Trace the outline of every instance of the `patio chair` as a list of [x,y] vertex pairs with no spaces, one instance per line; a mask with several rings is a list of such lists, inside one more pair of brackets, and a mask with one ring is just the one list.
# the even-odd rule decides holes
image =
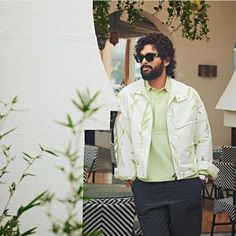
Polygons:
[[[229,163],[223,162],[221,161],[218,165],[219,170],[219,174],[218,179],[215,183],[217,188],[217,193],[216,197],[214,201],[213,210],[213,215],[211,231],[211,236],[215,235],[214,234],[214,230],[215,226],[220,225],[232,225],[231,234],[233,236],[234,236],[235,231],[236,215],[236,203],[235,205],[236,199],[236,165],[233,163]],[[228,216],[229,220],[225,222],[216,222],[216,215],[221,213],[225,213]],[[232,191],[232,195],[227,194],[230,193],[228,191]]]
[[223,146],[221,152],[220,159],[220,163],[221,161],[223,162],[232,163],[236,164],[236,146]]
[[85,145],[84,150],[84,181],[85,183],[88,182],[89,179],[91,174],[92,174],[92,182],[95,183],[96,166],[96,162],[98,157],[99,151],[99,147],[91,145]]
[[[213,159],[218,161],[214,164],[218,165],[219,162],[233,163],[236,164],[236,146],[226,146],[226,145],[219,149],[213,150]],[[216,193],[213,192],[217,191],[216,185],[217,187],[217,185],[218,178],[214,180],[209,180],[203,187],[202,193],[203,199],[209,199],[214,200]],[[227,191],[229,190],[224,190]]]

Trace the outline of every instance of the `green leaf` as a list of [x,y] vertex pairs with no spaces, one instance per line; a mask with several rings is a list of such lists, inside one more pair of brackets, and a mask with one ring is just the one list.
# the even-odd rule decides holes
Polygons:
[[52,226],[52,232],[56,234],[58,233],[60,229],[60,225],[59,225],[55,223],[53,223]]
[[28,176],[35,176],[35,175],[30,173],[26,173],[22,175],[21,179],[22,179]]
[[14,181],[9,187],[9,191],[11,195],[13,194],[16,189],[16,185]]
[[22,158],[30,165],[31,164],[30,160],[25,157]]
[[56,166],[57,169],[63,172],[65,172],[65,168],[62,166]]
[[41,204],[42,203],[41,198],[43,198],[43,196],[48,192],[46,191],[40,194],[36,197],[30,202],[26,205],[24,206],[20,206],[17,212],[17,216],[18,218],[26,211],[27,211],[32,208]]
[[18,101],[18,96],[16,96],[12,99],[11,103],[13,104],[16,104]]
[[68,127],[73,128],[74,126],[73,121],[70,115],[68,114],[67,113],[67,117],[68,125],[67,123]]
[[8,216],[9,209],[5,209],[3,213],[1,214],[4,216]]
[[54,156],[58,157],[58,155],[54,152],[50,150],[46,149],[44,151]]
[[15,128],[17,127],[13,128],[0,135],[0,140],[5,136],[9,134],[18,128]]
[[41,200],[43,204],[52,202],[53,198],[54,200],[55,194],[53,193],[46,192],[41,198],[40,200]]
[[80,105],[80,103],[79,105],[77,101],[73,99],[72,102],[78,110],[83,110],[83,106]]
[[28,154],[24,152],[23,153],[24,155],[30,159],[33,159],[33,157]]
[[55,121],[56,123],[63,126],[68,127],[67,123],[59,121]]
[[42,152],[43,150],[44,152],[44,149],[39,143],[39,146]]
[[35,228],[32,228],[28,230],[21,234],[21,236],[25,236],[35,234],[36,232],[37,227],[33,227]]

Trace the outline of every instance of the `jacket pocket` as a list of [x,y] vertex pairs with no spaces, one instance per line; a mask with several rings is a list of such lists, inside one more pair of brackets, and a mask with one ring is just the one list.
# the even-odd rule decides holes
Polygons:
[[197,123],[195,114],[192,112],[188,112],[190,113],[183,113],[173,119],[174,131],[174,136],[173,143],[175,143],[176,148],[182,150],[184,153],[188,147],[192,145],[193,145],[194,136],[195,136],[196,123]]
[[190,113],[184,113],[179,115],[172,120],[174,120],[174,124],[176,128],[176,129],[180,129],[187,125],[191,125],[195,123],[196,123],[196,117],[194,113],[192,112],[188,112]]

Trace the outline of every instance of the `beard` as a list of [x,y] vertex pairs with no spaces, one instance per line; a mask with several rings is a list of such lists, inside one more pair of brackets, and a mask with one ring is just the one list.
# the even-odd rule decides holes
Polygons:
[[[154,68],[151,66],[147,65],[143,65],[141,68],[141,74],[143,79],[146,80],[153,80],[158,78],[162,75],[163,71],[164,64],[162,61],[159,67],[154,67]],[[143,69],[145,69],[148,68],[150,69],[147,71]]]

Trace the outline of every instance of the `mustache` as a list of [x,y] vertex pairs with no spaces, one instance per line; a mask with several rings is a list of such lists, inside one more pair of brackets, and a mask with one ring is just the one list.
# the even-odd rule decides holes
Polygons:
[[153,68],[149,65],[144,65],[142,66],[141,67],[141,71],[143,71],[143,69],[147,68],[151,69]]

